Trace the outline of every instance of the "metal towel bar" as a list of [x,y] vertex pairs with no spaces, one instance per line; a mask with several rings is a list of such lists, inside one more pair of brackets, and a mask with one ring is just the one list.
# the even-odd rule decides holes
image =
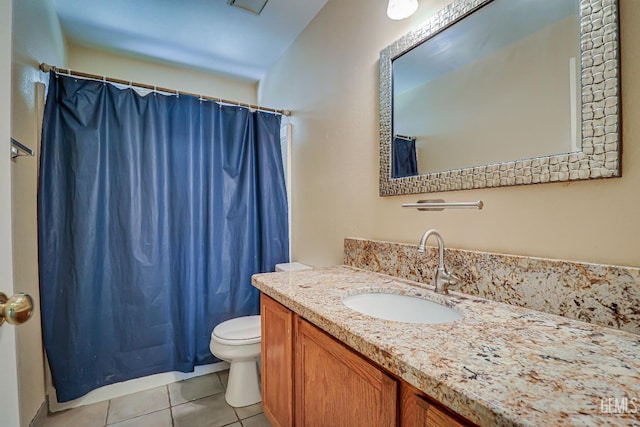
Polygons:
[[34,156],[35,152],[31,149],[12,138],[11,139],[11,153],[12,159],[25,155]]
[[445,209],[483,209],[483,201],[469,202],[446,202],[441,199],[436,199],[434,200],[420,200],[416,203],[403,204],[402,207],[407,208],[416,208],[421,211],[441,211]]

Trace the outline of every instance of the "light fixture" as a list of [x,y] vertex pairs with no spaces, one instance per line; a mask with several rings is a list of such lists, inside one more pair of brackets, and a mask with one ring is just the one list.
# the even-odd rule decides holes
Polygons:
[[387,11],[388,18],[395,20],[399,20],[407,18],[412,15],[417,11],[418,7],[418,0],[389,0]]
[[259,16],[269,0],[229,0],[228,4]]

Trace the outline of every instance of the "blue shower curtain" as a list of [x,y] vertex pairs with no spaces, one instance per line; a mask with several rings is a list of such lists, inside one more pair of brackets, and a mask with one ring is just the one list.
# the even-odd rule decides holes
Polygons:
[[418,171],[416,147],[416,138],[405,138],[396,136],[393,140],[392,153],[392,178],[399,178],[418,175]]
[[165,371],[192,371],[195,366],[216,361],[209,351],[210,333],[215,325],[229,318],[259,313],[259,294],[251,285],[251,274],[272,271],[276,263],[288,261],[287,201],[280,147],[280,116],[206,101],[188,96],[140,95],[131,89],[120,90],[111,84],[51,74],[43,126],[38,199],[39,258],[43,337],[59,402],[75,399],[100,386]]

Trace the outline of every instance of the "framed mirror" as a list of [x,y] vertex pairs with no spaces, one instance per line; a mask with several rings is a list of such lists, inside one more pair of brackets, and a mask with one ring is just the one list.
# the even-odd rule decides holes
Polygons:
[[380,195],[384,196],[613,177],[621,176],[618,22],[617,0],[455,0],[428,21],[383,50],[380,55]]

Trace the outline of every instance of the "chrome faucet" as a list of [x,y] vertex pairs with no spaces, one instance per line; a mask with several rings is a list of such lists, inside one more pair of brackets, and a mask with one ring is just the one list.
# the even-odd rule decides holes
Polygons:
[[425,248],[428,238],[432,235],[436,237],[438,245],[438,266],[434,277],[432,283],[435,287],[435,293],[448,294],[448,286],[457,284],[459,282],[459,278],[453,274],[448,272],[444,264],[444,243],[443,239],[437,230],[431,229],[425,232],[422,237],[418,246],[418,252],[423,253],[425,252]]

